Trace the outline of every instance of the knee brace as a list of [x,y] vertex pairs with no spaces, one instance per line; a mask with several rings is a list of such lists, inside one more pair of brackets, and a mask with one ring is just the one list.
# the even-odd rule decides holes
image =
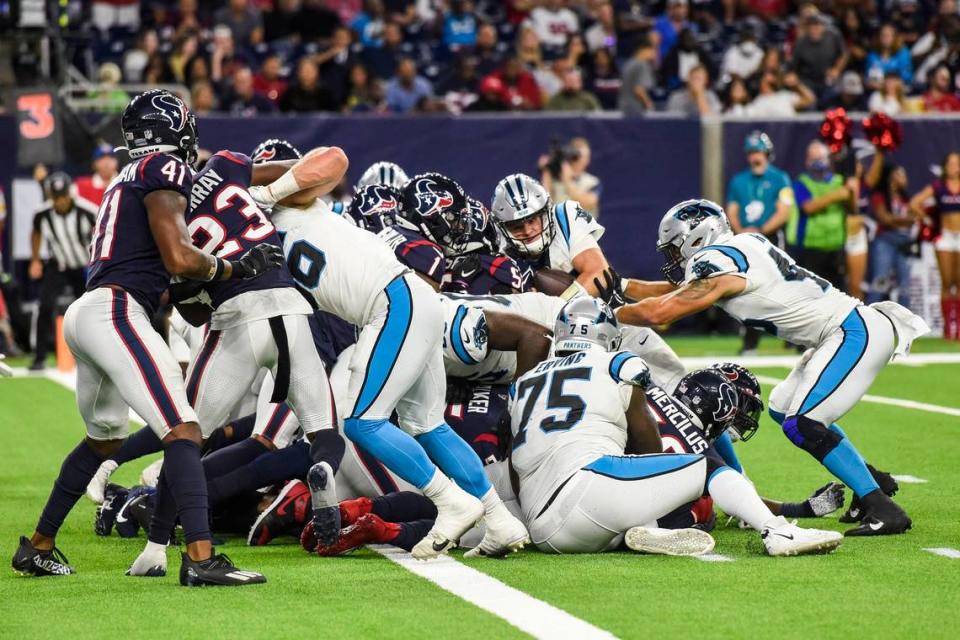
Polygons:
[[842,440],[842,437],[822,424],[801,415],[785,419],[782,424],[783,432],[795,445],[805,450],[821,462]]

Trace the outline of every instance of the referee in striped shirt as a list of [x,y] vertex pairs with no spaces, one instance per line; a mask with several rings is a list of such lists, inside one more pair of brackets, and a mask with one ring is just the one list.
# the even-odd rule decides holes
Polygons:
[[[33,280],[40,280],[39,309],[37,320],[35,359],[31,370],[42,370],[54,336],[54,318],[57,300],[68,286],[72,289],[74,297],[79,297],[85,289],[85,270],[89,257],[89,245],[96,215],[90,203],[74,198],[71,193],[72,179],[64,172],[54,172],[46,181],[46,195],[50,198],[34,216],[31,240],[31,260],[28,273]],[[49,258],[45,263],[40,260],[41,243],[47,244]]]

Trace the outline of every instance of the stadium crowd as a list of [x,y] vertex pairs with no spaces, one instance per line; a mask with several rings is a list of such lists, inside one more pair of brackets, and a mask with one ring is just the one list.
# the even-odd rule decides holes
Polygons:
[[[941,112],[960,110],[956,81],[960,20],[956,0],[682,0],[231,0],[93,0],[89,18],[70,21],[81,45],[73,59],[104,84],[178,84],[186,88],[196,113],[225,112],[246,115],[280,112],[409,112],[574,111],[619,110],[632,115],[660,111],[698,115],[725,113],[753,117],[787,117],[795,113],[844,106],[848,111]],[[129,97],[119,87],[98,96],[121,110]]]

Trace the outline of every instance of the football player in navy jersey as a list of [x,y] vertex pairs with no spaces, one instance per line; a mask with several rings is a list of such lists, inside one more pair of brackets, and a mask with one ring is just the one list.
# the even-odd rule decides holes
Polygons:
[[282,252],[270,244],[257,244],[226,259],[202,252],[191,244],[184,218],[193,185],[191,166],[197,159],[198,137],[193,115],[176,95],[164,90],[150,90],[132,99],[120,118],[123,138],[132,161],[114,180],[103,197],[92,242],[87,292],[69,307],[64,321],[66,341],[77,361],[77,401],[88,435],[66,458],[31,540],[23,536],[11,563],[16,571],[30,575],[66,575],[74,572],[55,544],[56,533],[104,459],[117,450],[127,436],[130,407],[143,417],[164,443],[165,461],[159,491],[173,499],[188,549],[182,556],[180,583],[186,586],[209,584],[238,585],[265,582],[263,575],[236,569],[226,556],[214,554],[209,530],[206,486],[200,456],[202,430],[187,399],[180,368],[162,337],[153,328],[149,319],[158,306],[176,292],[167,290],[171,275],[204,282],[254,278],[283,264]]

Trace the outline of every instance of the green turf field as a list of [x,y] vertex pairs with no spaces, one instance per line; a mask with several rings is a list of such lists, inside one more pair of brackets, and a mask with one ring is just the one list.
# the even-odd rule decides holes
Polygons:
[[[929,547],[960,548],[960,471],[954,461],[960,449],[960,417],[863,402],[841,423],[865,456],[879,467],[928,480],[926,484],[903,484],[897,498],[914,519],[914,530],[901,537],[849,540],[831,556],[776,559],[764,557],[757,533],[724,527],[716,529],[717,551],[734,561],[710,563],[688,558],[643,557],[626,553],[572,557],[526,552],[502,561],[465,560],[466,564],[619,637],[852,637],[866,632],[879,638],[955,638],[949,616],[960,602],[960,561],[922,551]],[[264,548],[247,548],[237,539],[222,547],[241,567],[262,570],[270,581],[264,586],[235,589],[182,590],[173,575],[157,580],[126,578],[121,573],[141,549],[142,539],[97,538],[92,531],[94,505],[83,499],[67,522],[58,542],[79,573],[67,578],[24,579],[0,570],[0,638],[295,638],[400,637],[471,638],[516,637],[524,634],[498,617],[443,590],[369,550],[333,560],[307,556],[292,539]],[[8,562],[20,533],[29,535],[63,456],[81,438],[82,426],[71,392],[46,379],[0,379],[0,561]],[[766,417],[756,438],[737,449],[752,480],[769,497],[799,500],[829,480],[828,473],[790,443]],[[960,365],[889,366],[871,390],[872,394],[960,408]],[[728,355],[736,351],[735,338],[670,340],[682,355]],[[120,484],[132,484],[143,465],[135,463],[114,475]],[[957,350],[939,341],[920,341],[916,352]],[[762,344],[762,353],[781,355],[788,352],[770,339]],[[784,377],[785,368],[756,369],[763,376]],[[835,517],[818,521],[819,527],[843,529]],[[170,550],[172,574],[179,564]]]

